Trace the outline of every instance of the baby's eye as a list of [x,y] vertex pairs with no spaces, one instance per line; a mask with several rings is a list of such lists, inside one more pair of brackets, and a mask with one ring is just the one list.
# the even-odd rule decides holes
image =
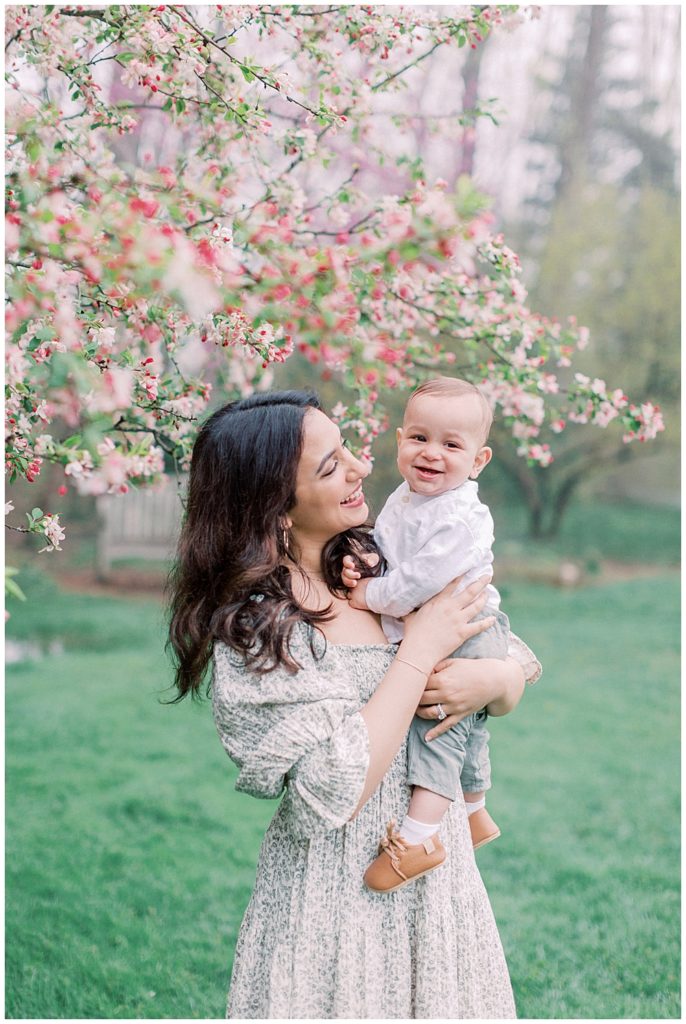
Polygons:
[[453,442],[446,442],[446,446],[449,448],[454,449],[459,449],[460,447],[457,443]]
[[414,436],[413,434],[411,439],[423,442],[426,440],[425,436],[420,434],[415,434]]

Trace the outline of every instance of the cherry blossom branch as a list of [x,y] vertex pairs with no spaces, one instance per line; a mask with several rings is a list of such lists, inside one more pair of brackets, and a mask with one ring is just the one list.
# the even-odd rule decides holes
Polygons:
[[360,166],[355,164],[350,175],[333,190],[322,197],[316,202],[308,206],[304,207],[303,212],[308,213],[320,207],[323,202],[334,197],[338,193],[353,181],[360,171]]
[[158,446],[167,454],[171,456],[175,455],[177,448],[167,436],[162,434],[155,428],[151,428],[125,425],[125,419],[123,416],[117,423],[112,426],[112,430],[123,433],[139,433],[150,434],[153,438]]
[[447,42],[446,40],[439,40],[427,51],[422,55],[413,61],[409,63],[380,82],[372,86],[372,91],[377,91],[426,59],[433,54],[436,50]]
[[[291,14],[295,17],[310,17],[317,18],[326,15],[340,12],[349,9],[343,5],[338,7],[331,7],[325,10],[309,11],[304,11],[299,8],[295,8]],[[283,13],[279,10],[275,11],[264,7],[260,7],[260,13],[277,18],[283,18]]]
[[97,9],[84,9],[80,10],[66,9],[60,9],[59,14],[63,16],[83,18],[92,18],[110,23],[103,12]]
[[262,83],[264,87],[277,92],[285,100],[299,107],[308,113],[316,117],[322,116],[323,111],[314,109],[294,98],[286,94],[281,93],[277,85],[271,82],[263,75],[250,66],[246,65],[204,32],[189,16],[184,16],[178,7],[172,7],[168,9],[197,33],[206,45],[216,48],[234,65],[240,69],[242,73],[247,73]]

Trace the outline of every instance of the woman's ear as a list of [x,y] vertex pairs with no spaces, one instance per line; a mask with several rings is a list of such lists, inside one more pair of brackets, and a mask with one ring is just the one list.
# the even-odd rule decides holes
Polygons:
[[487,464],[491,461],[492,455],[492,449],[487,446],[483,446],[476,455],[472,468],[469,475],[471,479],[476,479]]

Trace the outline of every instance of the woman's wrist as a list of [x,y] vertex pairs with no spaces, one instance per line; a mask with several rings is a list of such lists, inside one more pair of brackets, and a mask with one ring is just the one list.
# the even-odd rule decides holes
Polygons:
[[403,640],[400,645],[395,657],[395,661],[411,666],[428,678],[432,672],[435,664],[432,659],[431,664],[424,650],[415,645],[410,644]]

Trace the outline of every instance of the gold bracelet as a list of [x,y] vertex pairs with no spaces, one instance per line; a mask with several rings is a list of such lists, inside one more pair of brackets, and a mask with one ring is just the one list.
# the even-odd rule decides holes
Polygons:
[[431,673],[424,670],[410,662],[402,658],[398,655],[395,656],[395,661],[400,662],[414,669],[419,672],[423,675],[428,678]]

